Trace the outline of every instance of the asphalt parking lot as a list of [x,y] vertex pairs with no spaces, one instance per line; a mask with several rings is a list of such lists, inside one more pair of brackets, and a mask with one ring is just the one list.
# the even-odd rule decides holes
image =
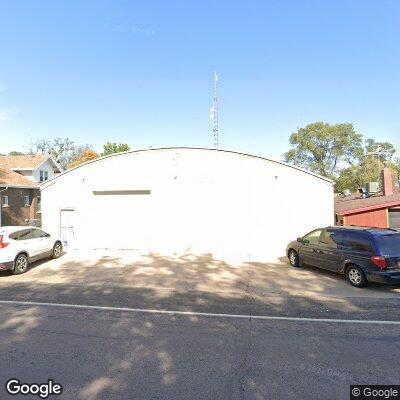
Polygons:
[[341,276],[309,268],[293,269],[283,261],[269,264],[218,261],[208,254],[197,256],[187,254],[174,256],[142,255],[124,252],[105,253],[69,253],[59,259],[37,263],[27,274],[16,276],[4,272],[0,276],[0,371],[1,387],[10,377],[17,377],[26,382],[43,382],[52,377],[64,386],[61,399],[298,399],[321,398],[328,399],[349,398],[349,384],[398,384],[400,336],[400,325],[386,322],[399,321],[399,288],[374,284],[364,289],[353,288]]

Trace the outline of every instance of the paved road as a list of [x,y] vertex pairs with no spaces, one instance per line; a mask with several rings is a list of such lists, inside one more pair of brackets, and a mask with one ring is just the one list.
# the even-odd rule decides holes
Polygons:
[[[246,320],[209,317],[157,315],[111,311],[58,309],[46,307],[1,305],[0,310],[1,319],[0,342],[0,379],[3,383],[11,377],[17,377],[26,382],[42,382],[51,377],[63,385],[64,391],[60,399],[200,399],[348,399],[350,383],[369,384],[399,384],[400,326],[358,325],[336,323]],[[0,398],[9,398],[4,392]]]
[[[0,277],[0,399],[19,399],[4,392],[4,382],[13,376],[27,382],[43,382],[52,377],[65,387],[60,399],[202,399],[349,399],[349,384],[399,384],[400,358],[400,325],[360,324],[333,322],[262,320],[253,317],[259,315],[311,318],[331,318],[373,320],[400,320],[398,289],[374,286],[364,291],[351,288],[338,276],[305,269],[296,272],[284,265],[252,265],[237,268],[210,260],[194,260],[181,264],[176,260],[152,260],[151,266],[147,263],[129,263],[107,259],[79,261],[69,259],[41,264],[23,276],[15,277],[5,274]],[[165,315],[114,310],[59,307],[30,304],[21,305],[1,303],[6,300],[190,311],[192,315]],[[224,318],[213,316],[199,316],[198,312],[252,315],[247,318]]]

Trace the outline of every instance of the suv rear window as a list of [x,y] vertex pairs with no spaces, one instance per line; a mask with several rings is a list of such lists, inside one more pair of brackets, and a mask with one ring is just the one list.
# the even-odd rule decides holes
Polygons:
[[30,239],[30,237],[31,229],[26,229],[18,231],[17,231],[10,234],[9,237],[10,238],[16,240],[23,240]]
[[389,234],[391,235],[376,236],[375,239],[378,246],[381,254],[384,255],[396,255],[396,256],[400,255],[400,234]]

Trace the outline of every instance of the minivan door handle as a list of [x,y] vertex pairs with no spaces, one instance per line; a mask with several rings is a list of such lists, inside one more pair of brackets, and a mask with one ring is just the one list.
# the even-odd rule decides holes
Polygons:
[[319,249],[313,249],[313,251],[317,253],[322,254],[324,253],[324,251]]

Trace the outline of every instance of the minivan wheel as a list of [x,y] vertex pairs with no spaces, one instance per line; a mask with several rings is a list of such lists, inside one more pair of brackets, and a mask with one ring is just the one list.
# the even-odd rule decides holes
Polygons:
[[367,280],[363,271],[358,267],[354,265],[352,265],[348,267],[346,271],[346,275],[347,279],[352,286],[358,287],[360,288],[366,286],[367,282]]
[[13,273],[17,275],[17,274],[21,274],[26,272],[28,270],[29,266],[29,262],[28,257],[24,254],[20,254],[15,260],[14,264],[14,268]]
[[54,259],[61,257],[62,247],[61,243],[57,242],[54,246],[53,248],[52,257]]
[[296,251],[292,249],[288,252],[289,263],[290,261],[291,266],[296,267],[300,266],[299,265],[299,257]]

